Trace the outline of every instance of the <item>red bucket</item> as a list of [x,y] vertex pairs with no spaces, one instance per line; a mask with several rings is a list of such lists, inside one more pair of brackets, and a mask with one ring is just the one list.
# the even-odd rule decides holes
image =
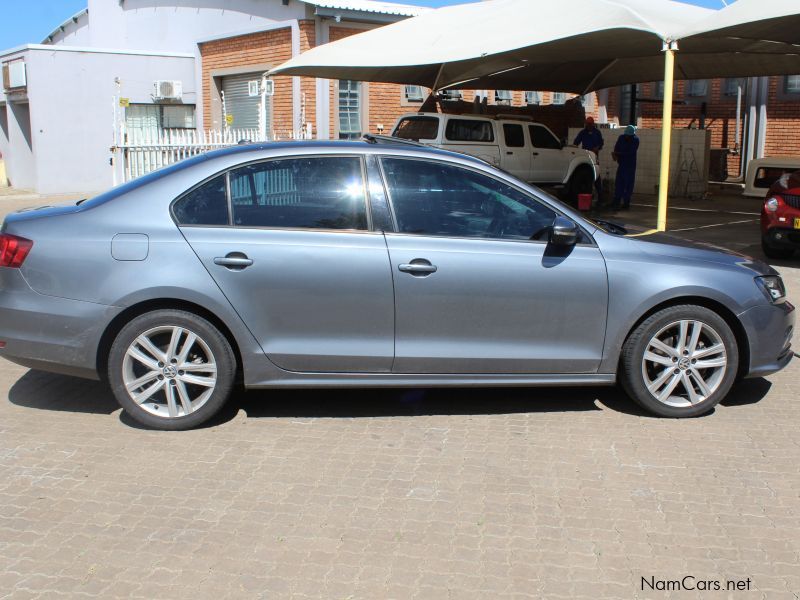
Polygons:
[[592,201],[593,195],[591,194],[578,194],[578,209],[581,211],[587,211],[591,210]]

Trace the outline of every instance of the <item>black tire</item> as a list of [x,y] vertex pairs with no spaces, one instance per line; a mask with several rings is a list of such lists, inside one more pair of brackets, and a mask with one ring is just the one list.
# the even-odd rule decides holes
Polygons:
[[595,181],[593,177],[593,173],[589,167],[578,167],[572,175],[569,181],[568,188],[568,201],[577,207],[578,194],[592,194],[594,191],[594,185]]
[[[207,320],[195,314],[183,310],[163,309],[143,314],[130,321],[118,334],[111,347],[108,363],[108,381],[119,404],[134,420],[150,428],[162,430],[184,430],[196,427],[212,418],[222,407],[231,395],[237,370],[236,359],[230,344],[223,334]],[[143,372],[156,373],[155,366],[147,367],[126,355],[132,344],[145,333],[152,336],[155,347],[168,355],[168,350],[160,341],[170,337],[168,328],[179,328],[184,330],[183,345],[187,345],[188,333],[194,334],[198,339],[187,352],[186,373],[173,369],[168,373],[160,374],[148,382],[147,386],[161,382],[163,386],[140,405],[136,402],[126,388],[125,379]],[[168,416],[167,386],[171,385],[180,386],[183,393],[189,392],[189,399],[195,391],[202,402],[197,402],[198,408],[192,408],[192,401],[186,408],[174,386],[172,400],[180,400],[177,416]],[[213,387],[208,384],[194,385],[190,382],[183,383],[178,375],[192,377],[191,367],[213,363],[216,368],[199,374],[195,379],[211,379],[209,373],[214,372],[216,381]],[[155,363],[153,354],[145,352],[145,357]],[[163,397],[163,411],[158,406]],[[211,390],[210,395],[204,395],[205,390]],[[146,386],[142,385],[138,389],[144,391]],[[163,417],[153,413],[164,413]],[[157,362],[165,367],[170,365]],[[140,373],[132,372],[138,368]],[[193,357],[195,362],[188,362]]]
[[794,253],[794,250],[790,248],[776,248],[772,246],[762,236],[762,240],[761,244],[763,253],[769,258],[776,259],[787,259],[792,257]]
[[[737,376],[739,361],[739,353],[735,336],[729,325],[719,314],[705,307],[694,305],[679,305],[658,311],[646,319],[635,328],[624,344],[618,376],[619,381],[628,395],[646,410],[658,416],[677,418],[698,416],[708,412],[727,395]],[[643,363],[645,354],[652,339],[663,330],[680,321],[697,321],[712,329],[724,346],[726,365],[722,367],[717,379],[718,384],[711,394],[700,401],[689,406],[674,406],[658,400],[648,389],[645,379],[645,371],[655,365],[646,368]],[[681,362],[674,367],[655,367],[663,369],[660,373],[667,375],[679,375],[681,370],[694,371],[693,367],[685,365],[678,369]],[[675,389],[685,391],[684,385],[680,382]],[[675,398],[667,396],[667,401],[680,400],[677,393]],[[701,370],[700,373],[707,373],[711,370]]]

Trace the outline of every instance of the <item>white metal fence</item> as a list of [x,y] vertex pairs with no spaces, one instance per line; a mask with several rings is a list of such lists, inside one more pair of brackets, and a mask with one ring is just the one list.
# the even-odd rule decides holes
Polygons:
[[[118,144],[113,148],[115,160],[115,183],[126,182],[163,167],[211,150],[236,145],[240,143],[277,141],[278,138],[266,138],[256,129],[195,130],[191,129],[167,129],[152,133],[126,131],[124,125],[117,133]],[[286,136],[285,139],[308,139],[312,137],[309,128]]]
[[241,142],[254,142],[263,141],[257,129],[228,129],[220,131],[187,130],[182,129],[162,130],[155,134],[129,133],[122,132],[120,136],[122,142],[116,147],[117,167],[122,181],[126,182],[165,166],[214,149],[235,145]]

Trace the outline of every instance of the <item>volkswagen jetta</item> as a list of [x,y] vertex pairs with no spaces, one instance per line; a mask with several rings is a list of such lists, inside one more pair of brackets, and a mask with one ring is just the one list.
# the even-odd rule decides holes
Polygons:
[[657,416],[682,417],[703,414],[724,398],[737,378],[767,375],[784,367],[792,357],[790,345],[795,315],[776,270],[752,259],[658,235],[632,236],[615,225],[592,222],[540,191],[474,158],[431,148],[369,142],[276,143],[238,146],[186,160],[82,202],[9,214],[0,231],[0,356],[32,368],[107,380],[121,406],[135,419],[154,428],[183,429],[199,425],[220,410],[237,381],[249,388],[392,386],[500,386],[621,385],[633,399]]

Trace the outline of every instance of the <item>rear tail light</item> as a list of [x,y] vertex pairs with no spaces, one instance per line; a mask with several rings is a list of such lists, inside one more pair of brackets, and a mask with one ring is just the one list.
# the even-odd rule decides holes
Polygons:
[[30,251],[33,245],[33,241],[17,236],[4,233],[0,235],[0,267],[20,268]]

